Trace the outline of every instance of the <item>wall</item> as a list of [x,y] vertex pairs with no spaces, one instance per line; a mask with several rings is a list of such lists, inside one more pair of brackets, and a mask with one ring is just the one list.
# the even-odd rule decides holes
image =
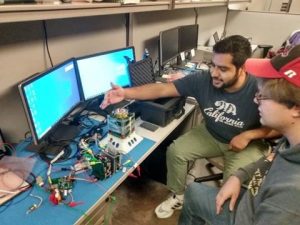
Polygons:
[[291,13],[300,14],[300,1],[298,0],[294,0],[291,5],[290,7],[290,11],[289,12]]
[[[24,136],[25,132],[29,130],[17,88],[17,84],[22,80],[37,72],[43,71],[50,67],[49,59],[46,53],[44,42],[44,34],[41,20],[33,22],[0,24],[0,31],[1,35],[0,42],[0,58],[1,64],[0,85],[0,127],[8,140],[16,142]],[[125,35],[124,15],[93,17],[46,21],[48,36],[49,48],[52,58],[54,64],[57,64],[69,58],[126,46]]]
[[[196,14],[194,9],[183,9],[179,10],[157,12],[137,13],[133,15],[133,42],[137,53],[137,57],[141,58],[144,49],[147,47],[151,54],[154,60],[158,55],[158,39],[159,31],[169,29],[181,25],[195,24]],[[197,10],[198,18],[197,22],[199,25],[198,45],[204,45],[216,30],[221,34],[223,30],[226,13],[226,7],[209,7],[207,8],[198,8]]]
[[228,19],[227,30],[227,35],[234,34],[238,33],[247,37],[252,37],[252,44],[272,44],[275,48],[279,47],[292,31],[300,29],[299,21],[300,15],[279,13],[259,12],[237,11],[230,11]]
[[[5,136],[9,141],[16,142],[20,140],[29,129],[26,120],[17,88],[17,83],[33,74],[45,70],[50,67],[49,59],[47,55],[44,40],[43,25],[41,21],[31,22],[0,24],[0,58],[1,64],[0,85],[0,126]],[[48,36],[49,48],[52,58],[54,64],[57,64],[71,57],[75,57],[118,48],[126,47],[126,38],[125,15],[100,16],[46,21]],[[145,47],[149,48],[151,54],[153,53],[154,58],[157,57],[157,38],[160,30],[162,30],[181,25],[191,24],[195,22],[195,13],[193,9],[150,12],[132,14],[132,44],[136,46],[137,59],[141,58]],[[199,38],[199,44],[203,44],[217,29],[220,34],[223,29],[226,10],[225,7],[198,8]]]

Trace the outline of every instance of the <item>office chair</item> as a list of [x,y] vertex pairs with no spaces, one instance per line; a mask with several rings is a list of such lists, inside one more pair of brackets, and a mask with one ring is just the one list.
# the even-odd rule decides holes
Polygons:
[[[209,162],[205,165],[211,175],[199,177],[194,179],[194,182],[198,182],[198,183],[210,181],[218,181],[222,180],[223,178],[223,173],[213,173],[215,172],[211,169],[214,167],[222,171],[224,170],[224,160],[222,156],[218,157],[208,158],[204,158]],[[265,155],[269,154],[274,147],[278,144],[281,139],[281,137],[275,137],[277,138],[264,139],[264,141],[268,143],[269,147],[266,151],[265,154]],[[220,186],[221,186],[219,181],[218,184]]]
[[214,167],[215,167],[222,171],[224,170],[224,162],[223,157],[219,156],[221,157],[205,158],[208,162],[205,166],[210,173],[210,175],[199,177],[194,179],[194,182],[198,182],[198,183],[210,181],[218,181],[223,179],[223,173],[213,173],[215,172],[211,169]]
[[271,45],[258,45],[258,48],[262,48],[263,50],[262,58],[263,56],[263,58],[268,57],[266,58],[271,58],[279,54],[289,50],[292,47],[300,44],[300,30],[296,30],[291,33],[278,49],[271,49],[274,47]]
[[262,58],[266,58],[270,49],[273,48],[273,45],[272,45],[262,44],[264,45],[259,45],[256,47],[263,49]]

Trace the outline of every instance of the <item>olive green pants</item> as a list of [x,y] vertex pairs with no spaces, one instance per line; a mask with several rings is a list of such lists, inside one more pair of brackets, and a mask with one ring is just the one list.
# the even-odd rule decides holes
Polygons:
[[174,141],[168,148],[167,153],[167,168],[168,172],[167,177],[167,187],[173,192],[177,194],[184,194],[188,166],[188,162],[201,158],[207,158],[220,156],[224,156],[224,181],[237,169],[261,158],[268,149],[268,145],[261,140],[252,141],[245,149],[239,152],[236,152],[228,150],[228,144],[225,144],[215,139],[207,130],[204,123],[201,123],[200,125],[194,128]]

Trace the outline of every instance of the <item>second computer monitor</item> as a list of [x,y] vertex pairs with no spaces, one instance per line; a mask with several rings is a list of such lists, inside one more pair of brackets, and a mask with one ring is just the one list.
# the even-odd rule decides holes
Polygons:
[[198,38],[198,24],[194,24],[192,25],[180,26],[178,30],[179,30],[179,53],[181,52],[188,51],[192,49],[197,48]]
[[133,46],[127,48],[119,49],[107,52],[81,57],[76,60],[77,64],[77,68],[81,83],[84,100],[88,100],[103,94],[111,89],[111,83],[115,84],[122,87],[127,87],[131,86],[128,64],[133,61],[135,61],[135,55]]
[[172,28],[174,29],[164,30],[166,31],[161,31],[159,35],[159,51],[160,67],[162,67],[168,63],[170,61],[175,58],[178,54],[178,28]]

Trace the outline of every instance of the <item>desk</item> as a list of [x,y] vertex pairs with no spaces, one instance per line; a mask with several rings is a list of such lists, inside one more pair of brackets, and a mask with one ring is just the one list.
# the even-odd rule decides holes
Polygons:
[[[74,224],[79,225],[86,224],[94,225],[102,224],[102,221],[98,218],[102,215],[97,214],[105,200],[127,177],[135,168],[131,167],[124,173],[120,171],[116,173],[111,177],[103,181],[99,181],[96,183],[89,183],[81,181],[76,181],[73,190],[74,201],[81,201],[84,203],[74,208],[71,208],[64,205],[60,205],[54,206],[48,199],[50,194],[37,186],[21,194],[8,204],[7,208],[0,207],[0,217],[1,225],[67,225]],[[165,127],[160,127],[156,132],[152,132],[139,127],[139,124],[143,122],[137,118],[136,125],[136,133],[146,138],[142,142],[129,153],[129,156],[135,163],[140,164],[172,131],[190,116],[191,116],[196,106],[188,103],[185,106],[185,114],[178,119],[173,120],[170,124]],[[34,198],[28,197],[29,193],[43,197],[43,202],[41,207],[29,214],[26,214],[27,208],[38,201]],[[37,175],[46,173],[47,163],[38,161],[35,166],[33,171]],[[23,152],[26,145],[25,143],[21,143],[16,150]],[[64,163],[60,163],[57,165],[70,165],[70,162],[65,162]]]

